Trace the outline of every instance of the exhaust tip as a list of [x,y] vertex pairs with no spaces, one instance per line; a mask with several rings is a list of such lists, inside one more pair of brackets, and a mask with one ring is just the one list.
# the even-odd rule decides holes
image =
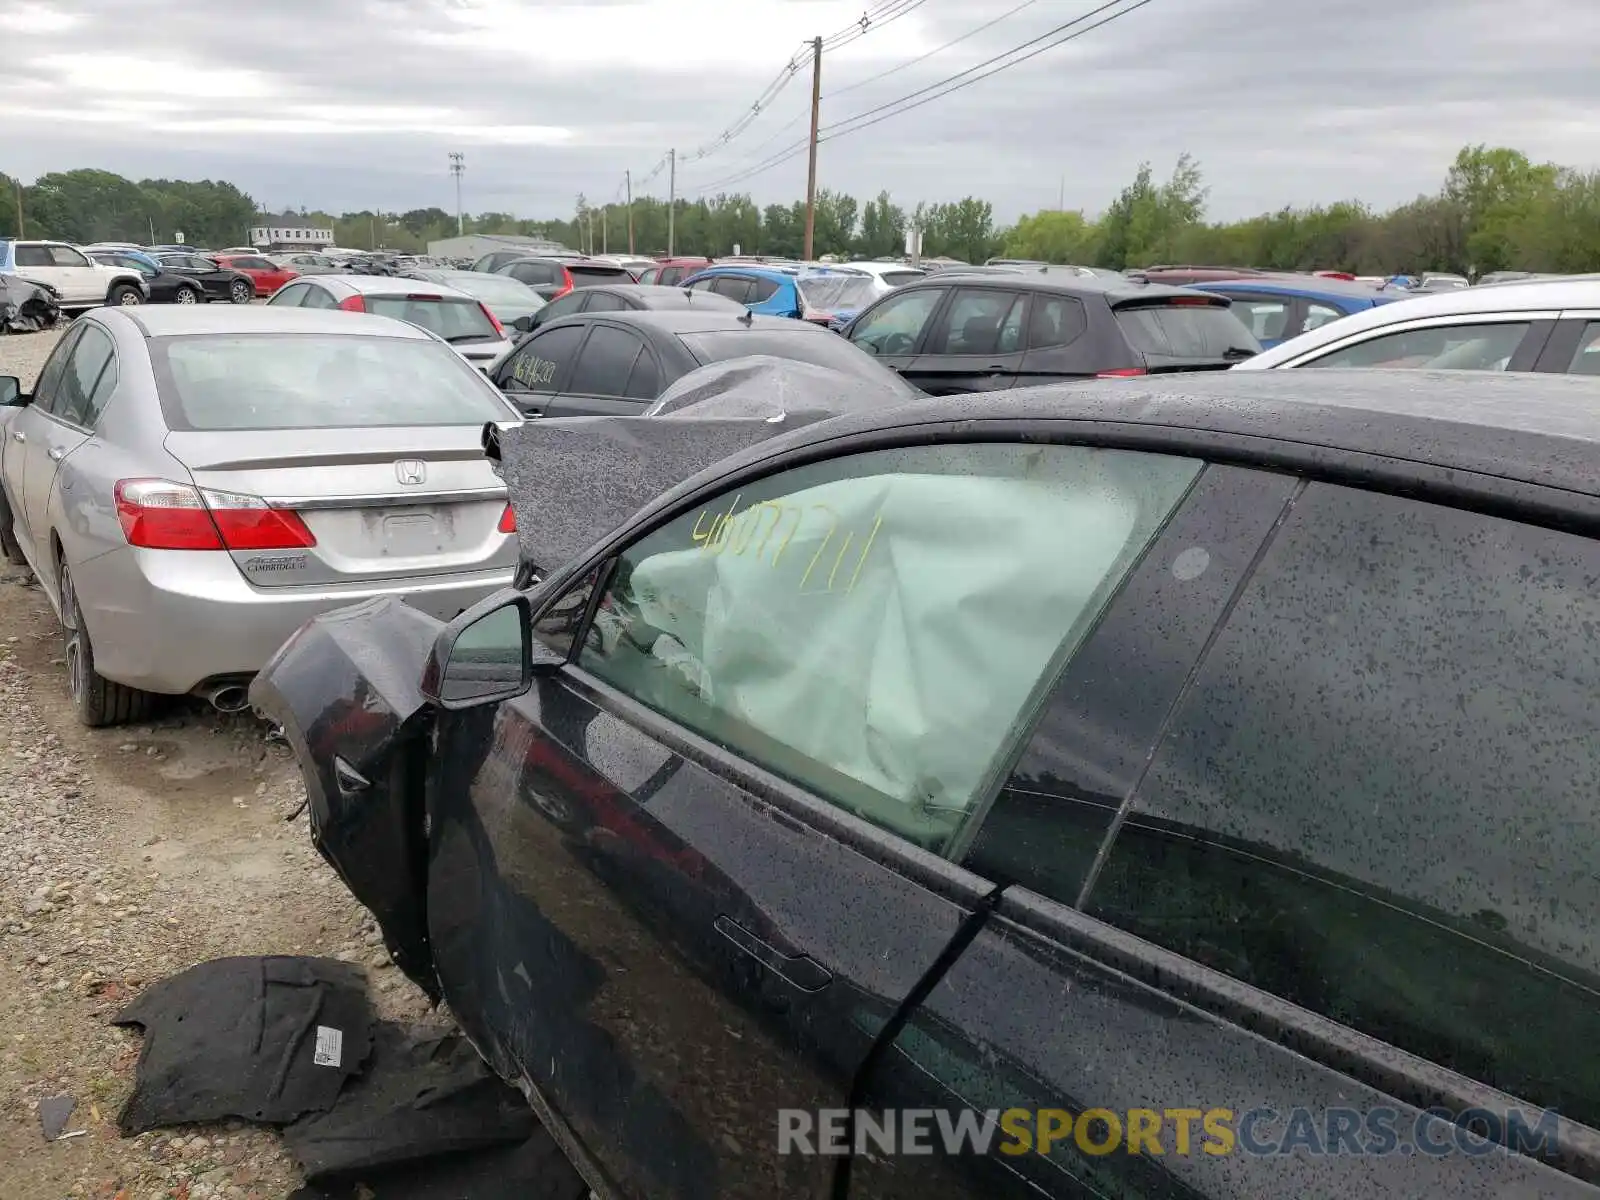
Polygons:
[[250,707],[248,685],[241,683],[227,683],[204,689],[200,693],[218,712],[229,714],[241,712]]

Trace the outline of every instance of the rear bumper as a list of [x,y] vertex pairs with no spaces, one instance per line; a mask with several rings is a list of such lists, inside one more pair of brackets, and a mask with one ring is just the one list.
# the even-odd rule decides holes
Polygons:
[[483,597],[512,583],[513,569],[391,580],[380,584],[309,589],[252,587],[225,553],[124,549],[107,553],[73,568],[79,601],[94,647],[97,670],[109,679],[152,692],[182,694],[217,676],[254,675],[298,628],[317,615],[379,596],[401,596],[413,607],[445,621]]

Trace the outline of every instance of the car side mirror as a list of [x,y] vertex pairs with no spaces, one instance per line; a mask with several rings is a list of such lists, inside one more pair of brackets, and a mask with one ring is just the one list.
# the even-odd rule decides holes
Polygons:
[[455,711],[508,700],[527,692],[536,673],[551,671],[565,662],[565,658],[531,636],[532,609],[527,597],[519,592],[501,591],[462,612],[439,633],[424,669],[419,688],[424,698],[442,709]]
[[30,403],[31,397],[22,390],[19,378],[8,376],[0,376],[0,407],[23,407]]
[[511,327],[523,333],[530,333],[534,327],[534,315],[530,313],[520,316],[511,322]]

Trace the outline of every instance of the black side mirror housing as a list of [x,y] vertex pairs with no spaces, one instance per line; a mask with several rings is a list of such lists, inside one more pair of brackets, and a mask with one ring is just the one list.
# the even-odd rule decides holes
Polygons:
[[7,376],[0,376],[0,407],[24,407],[30,403],[31,397],[22,390],[21,383],[17,377]]
[[422,674],[418,689],[428,702],[449,712],[498,703],[520,696],[530,688],[535,674],[552,671],[565,663],[565,658],[532,636],[532,608],[526,594],[509,589],[493,594],[460,614],[439,633]]
[[534,327],[534,315],[530,313],[520,316],[511,322],[511,327],[525,334],[531,332]]

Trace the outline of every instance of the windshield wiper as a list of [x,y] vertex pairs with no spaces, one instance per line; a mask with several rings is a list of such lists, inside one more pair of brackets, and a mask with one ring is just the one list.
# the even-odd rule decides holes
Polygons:
[[485,340],[495,340],[492,333],[463,333],[443,338],[448,344],[455,344],[465,342]]

